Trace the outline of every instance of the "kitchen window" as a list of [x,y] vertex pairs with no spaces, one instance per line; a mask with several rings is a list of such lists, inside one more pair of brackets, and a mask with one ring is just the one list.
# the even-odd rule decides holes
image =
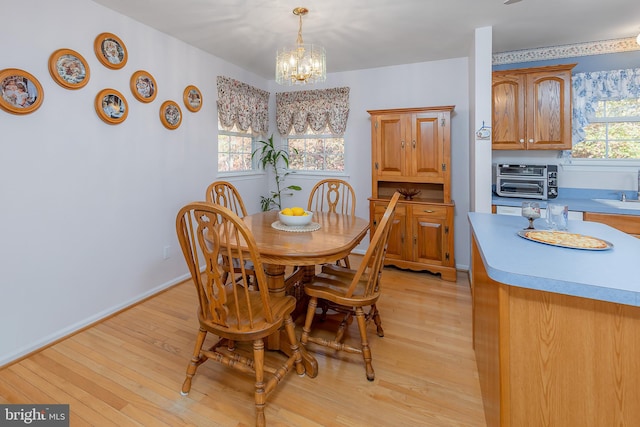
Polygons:
[[573,102],[573,121],[572,125],[573,139],[571,158],[577,160],[574,164],[610,165],[615,166],[640,164],[640,68],[578,73],[572,76]]
[[595,115],[584,128],[585,136],[584,140],[574,145],[572,151],[572,158],[595,159],[640,159],[640,97],[620,100],[601,100],[594,104],[595,110]]
[[256,165],[252,159],[252,154],[255,149],[255,139],[249,130],[244,132],[239,130],[235,124],[231,130],[223,130],[219,122],[218,129],[218,172],[224,173],[229,172],[244,172],[256,169]]
[[286,138],[290,154],[289,169],[302,172],[313,171],[344,172],[344,138],[338,135],[332,134],[328,127],[319,132],[315,132],[309,128],[304,134],[296,134],[293,130]]
[[276,122],[279,132],[284,138],[289,151],[289,169],[298,172],[329,172],[342,173],[345,169],[345,149],[344,134],[346,130],[349,111],[349,87],[344,87],[327,89],[276,93]]

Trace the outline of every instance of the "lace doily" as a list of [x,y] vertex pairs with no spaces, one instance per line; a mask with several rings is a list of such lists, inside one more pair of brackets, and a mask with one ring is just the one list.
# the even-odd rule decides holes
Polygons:
[[272,227],[278,230],[290,232],[308,232],[315,231],[321,228],[319,223],[312,222],[306,225],[290,226],[283,223],[278,220],[271,224]]

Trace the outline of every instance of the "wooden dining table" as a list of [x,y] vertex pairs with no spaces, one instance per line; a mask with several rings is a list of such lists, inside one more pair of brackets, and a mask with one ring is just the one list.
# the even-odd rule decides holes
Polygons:
[[[257,244],[266,274],[270,293],[277,295],[289,294],[295,296],[299,303],[294,316],[306,310],[306,300],[304,296],[304,284],[314,279],[316,265],[334,262],[347,256],[366,237],[369,227],[369,221],[356,216],[324,212],[313,212],[312,223],[320,224],[320,228],[314,231],[287,231],[274,228],[273,224],[278,220],[278,211],[267,211],[245,216],[243,220],[251,231]],[[289,353],[288,340],[283,332],[269,338],[268,349]],[[317,374],[317,361],[303,349],[303,358],[307,375],[314,378]]]

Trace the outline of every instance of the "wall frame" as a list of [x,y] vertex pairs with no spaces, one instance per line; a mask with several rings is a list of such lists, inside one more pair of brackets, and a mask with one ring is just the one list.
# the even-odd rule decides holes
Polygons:
[[122,40],[112,33],[101,33],[96,38],[94,42],[94,50],[98,59],[105,67],[113,69],[121,69],[127,63],[128,57],[126,47]]
[[20,69],[9,68],[0,71],[0,108],[7,112],[20,115],[32,113],[40,107],[43,101],[44,93],[41,84],[32,74]]
[[78,89],[83,87],[88,83],[90,76],[90,70],[86,60],[78,53],[69,49],[58,49],[52,53],[49,59],[49,71],[54,81],[64,88],[69,89]]
[[149,73],[143,70],[137,70],[132,76],[130,82],[130,88],[135,98],[141,102],[147,103],[151,102],[156,98],[157,92],[157,85],[153,76]]
[[97,114],[105,123],[113,125],[121,123],[125,120],[128,114],[128,105],[126,100],[121,93],[113,89],[108,88],[100,91],[95,98],[95,109]]
[[189,111],[194,112],[199,111],[202,105],[202,95],[199,89],[196,86],[190,85],[185,88],[183,95],[183,100],[186,107]]
[[171,130],[177,129],[180,125],[182,120],[182,112],[179,106],[175,101],[167,100],[161,105],[160,110],[160,119],[163,125],[167,128]]

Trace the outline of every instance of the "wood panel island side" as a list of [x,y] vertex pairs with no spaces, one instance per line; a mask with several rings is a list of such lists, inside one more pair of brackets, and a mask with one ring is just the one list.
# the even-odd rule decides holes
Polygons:
[[473,337],[487,426],[549,426],[568,427],[637,426],[640,421],[640,241],[607,225],[591,222],[569,221],[569,232],[596,237],[610,242],[614,247],[606,251],[583,250],[552,246],[526,240],[516,234],[528,224],[525,218],[469,212],[472,235],[471,281],[473,304]]

